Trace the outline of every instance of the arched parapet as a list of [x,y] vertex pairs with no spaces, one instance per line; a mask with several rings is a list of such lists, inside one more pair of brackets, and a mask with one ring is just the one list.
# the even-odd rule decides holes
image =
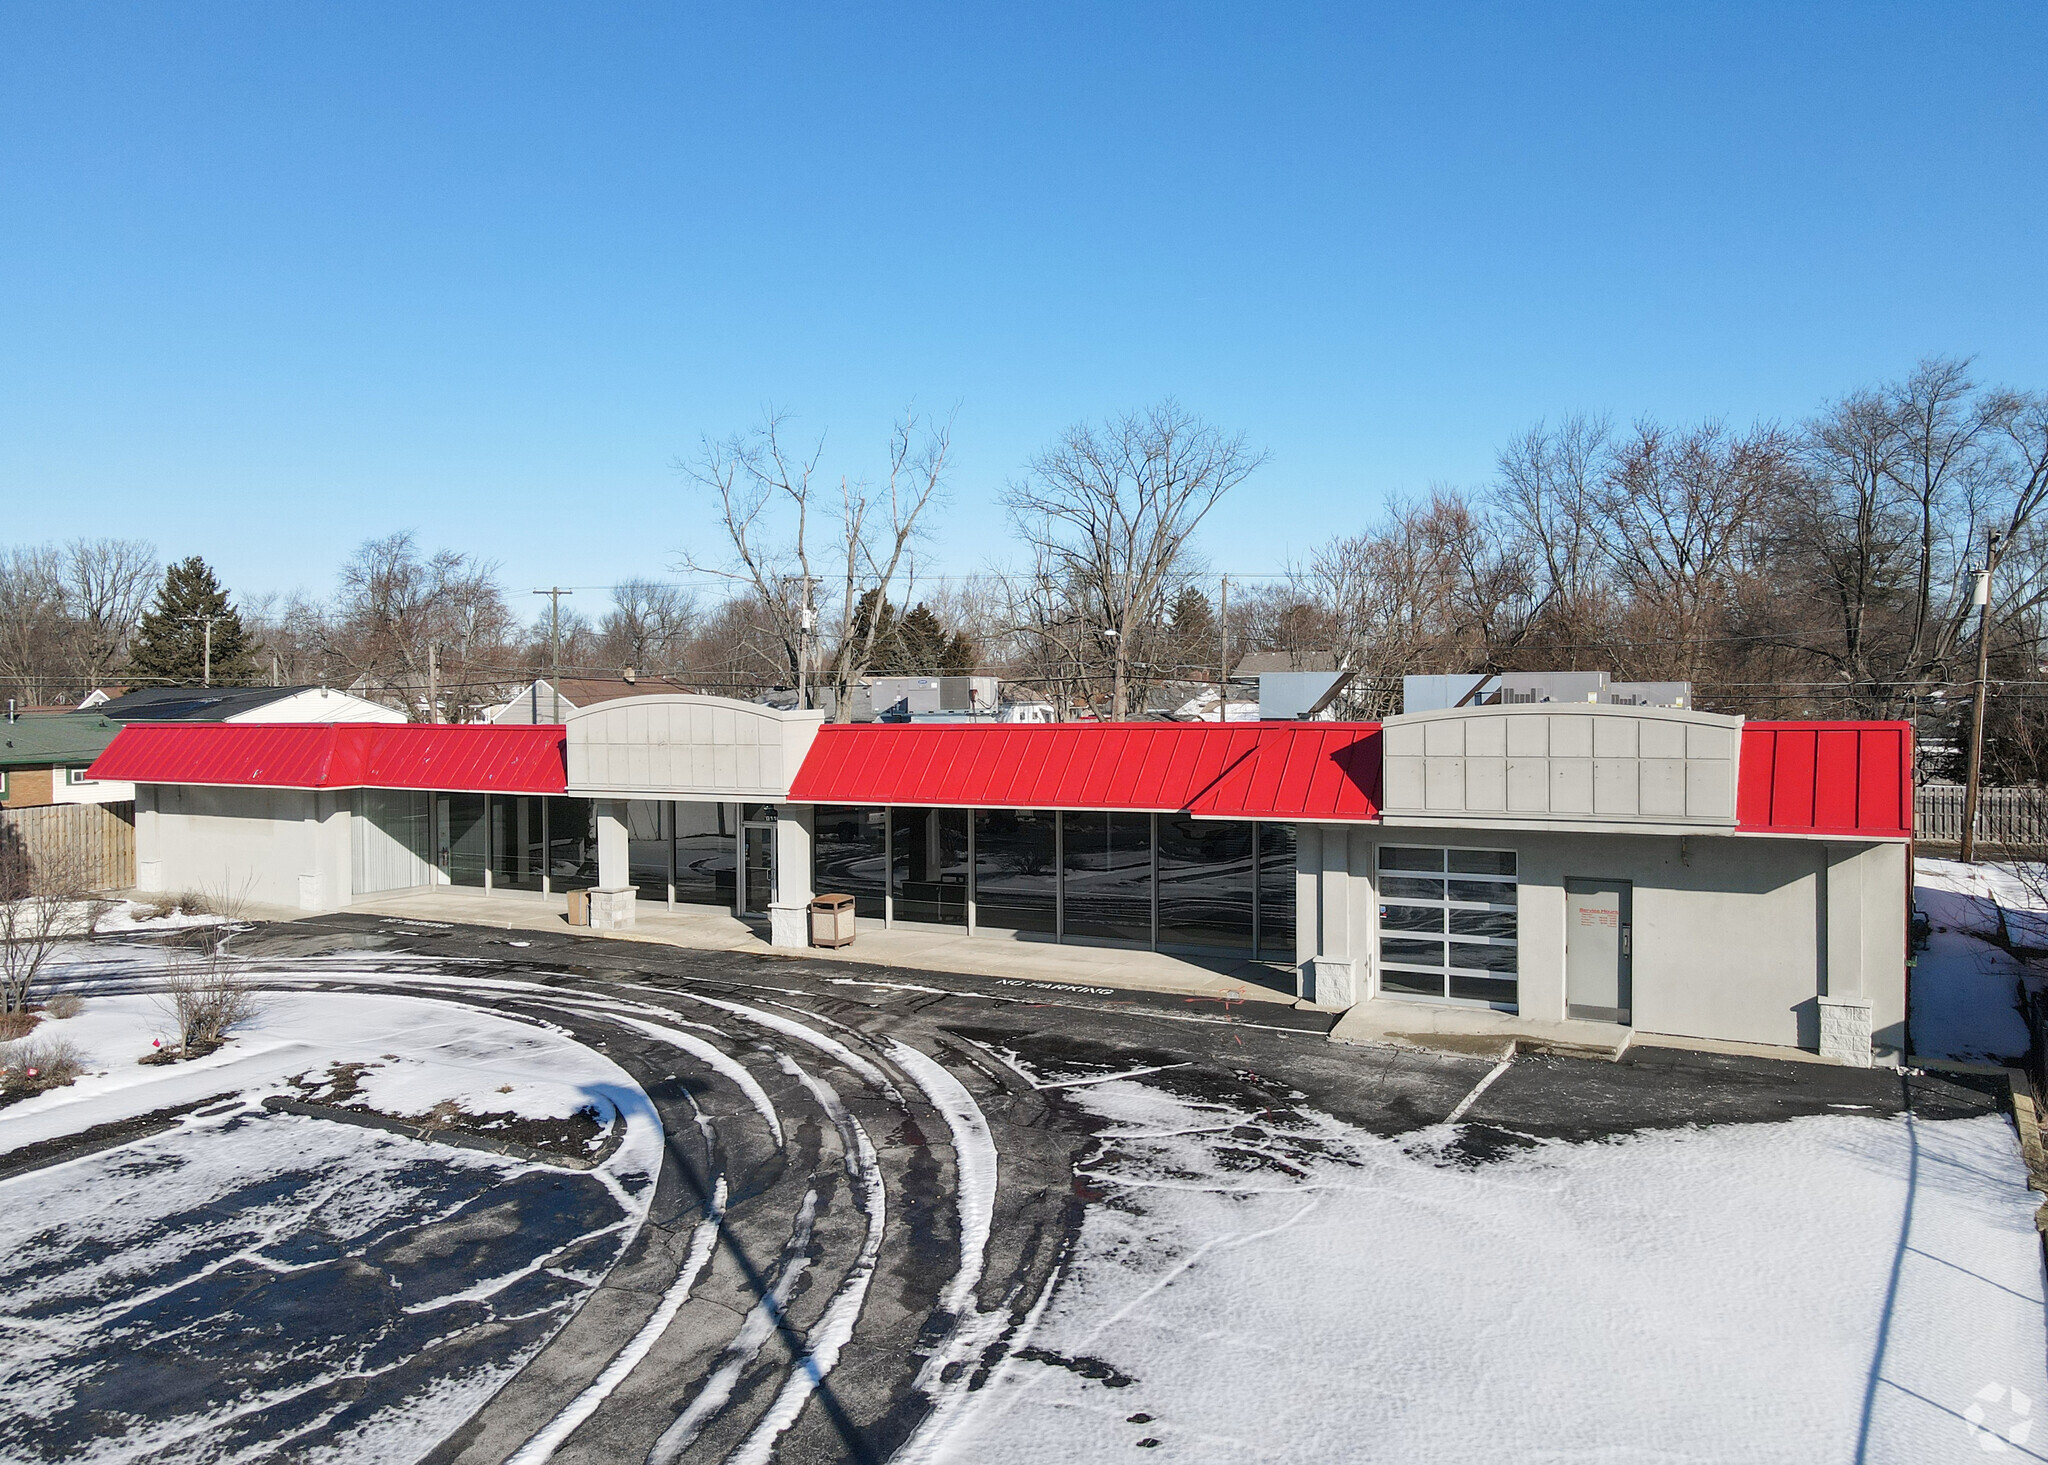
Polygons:
[[1384,724],[1384,819],[1390,825],[1459,825],[1482,821],[1490,826],[1684,833],[1734,832],[1743,718],[1667,708],[1544,703],[1455,708],[1390,718]]
[[782,803],[824,717],[820,711],[785,711],[755,703],[696,694],[663,694],[610,700],[568,713],[564,719],[568,792],[584,795]]

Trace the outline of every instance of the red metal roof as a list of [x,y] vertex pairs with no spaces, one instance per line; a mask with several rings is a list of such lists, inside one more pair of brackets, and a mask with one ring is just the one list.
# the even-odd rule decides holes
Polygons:
[[1905,722],[1751,722],[1743,726],[1738,791],[1738,831],[1845,835],[1872,838],[1911,838],[1913,830],[1912,726]]
[[790,790],[793,802],[1189,812],[1204,817],[1351,821],[1377,819],[1380,784],[1379,724],[1295,723],[1233,724],[1075,723],[1046,725],[832,724],[821,728]]
[[556,725],[513,725],[137,723],[126,725],[88,771],[92,778],[144,783],[321,788],[390,788],[480,792],[560,794],[564,789],[563,729]]
[[[821,728],[790,790],[793,802],[1189,812],[1201,817],[1370,822],[1380,817],[1381,737],[1379,724],[1297,723],[1227,724],[1088,723],[1043,725],[839,724]],[[466,725],[139,723],[126,725],[88,771],[93,779],[154,783],[319,788],[369,787],[558,795],[565,788],[562,727],[549,725]],[[1912,837],[1912,728],[1904,722],[1749,722],[1743,729],[1737,808],[1739,832],[1878,838]]]

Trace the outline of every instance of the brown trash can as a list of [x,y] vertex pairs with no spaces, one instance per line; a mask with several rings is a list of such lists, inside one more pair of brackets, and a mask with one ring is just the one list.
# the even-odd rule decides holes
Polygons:
[[839,948],[853,943],[855,936],[855,904],[853,896],[842,894],[828,894],[815,897],[809,904],[811,944],[817,947]]
[[590,898],[588,889],[577,889],[567,892],[567,917],[569,925],[588,927],[590,923]]

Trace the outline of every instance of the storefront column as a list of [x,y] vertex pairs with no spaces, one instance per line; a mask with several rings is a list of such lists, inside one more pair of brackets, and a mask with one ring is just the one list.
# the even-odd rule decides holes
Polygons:
[[590,923],[593,929],[625,929],[635,925],[638,892],[630,880],[628,806],[625,800],[602,800],[595,803],[598,855],[598,886],[590,891]]
[[159,787],[151,784],[137,784],[135,800],[135,881],[137,890],[145,892],[161,892],[165,885],[161,854],[158,807]]
[[1366,949],[1372,928],[1369,831],[1336,825],[1321,826],[1305,823],[1296,827],[1296,933],[1298,960],[1297,994],[1303,1000],[1324,1008],[1348,1008],[1363,999],[1362,979],[1369,966]]
[[1822,874],[1824,988],[1819,995],[1819,1054],[1852,1066],[1865,1067],[1872,1065],[1873,1006],[1864,986],[1864,872],[1860,858],[1865,846],[1827,843]]
[[774,827],[774,897],[770,905],[770,945],[785,948],[801,948],[809,945],[808,909],[812,896],[812,854],[816,815],[814,805],[781,805]]

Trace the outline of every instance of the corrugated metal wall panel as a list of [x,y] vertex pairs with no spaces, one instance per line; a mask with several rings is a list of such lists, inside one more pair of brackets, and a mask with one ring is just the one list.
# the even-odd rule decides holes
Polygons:
[[1906,722],[1749,723],[1743,727],[1737,825],[1743,831],[1904,838],[1912,835],[1912,728]]

